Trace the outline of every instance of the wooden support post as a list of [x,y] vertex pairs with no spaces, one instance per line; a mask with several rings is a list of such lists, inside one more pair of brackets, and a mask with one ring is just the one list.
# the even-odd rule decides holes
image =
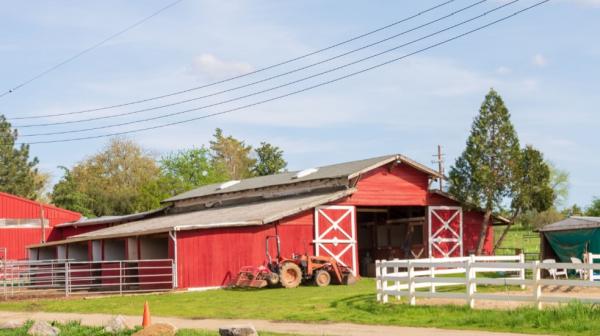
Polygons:
[[387,295],[388,285],[388,281],[384,278],[387,276],[388,272],[388,267],[384,264],[386,263],[382,263],[382,268],[381,272],[382,280],[382,289],[383,293],[382,297],[383,303],[388,303],[389,297],[388,293]]
[[[588,277],[589,281],[593,282],[594,280],[594,269],[591,269],[591,268],[587,270],[588,274]],[[592,253],[588,251],[587,256],[587,263],[591,265],[593,264],[593,259],[594,257]]]
[[69,262],[65,262],[65,295],[67,298],[70,294],[70,266]]
[[472,262],[474,259],[472,254],[471,256],[465,263],[466,284],[467,296],[466,294],[467,303],[472,310],[475,306],[475,301],[473,296],[475,292],[475,288],[476,284],[474,282],[475,276],[476,274],[472,266]]
[[382,289],[381,270],[381,261],[376,259],[375,263],[376,269],[375,267],[376,275],[376,283],[377,301],[381,303],[382,303]]
[[[476,258],[475,254],[470,254],[469,259],[469,263],[475,263],[476,259]],[[474,293],[477,292],[477,284],[475,283],[473,283],[473,291]],[[476,270],[473,270],[473,278],[476,278]]]
[[[520,253],[519,256],[519,263],[521,268],[519,271],[519,279],[521,280],[525,280],[525,255],[522,253]],[[524,283],[520,285],[520,287],[523,291],[526,287]]]
[[535,261],[534,266],[533,272],[534,284],[534,293],[533,291],[534,301],[536,306],[538,310],[542,310],[542,303],[540,299],[541,299],[542,293],[542,288],[540,283],[541,277],[541,271],[539,261]]
[[[397,292],[400,291],[400,282],[401,281],[397,280],[395,282],[395,289]],[[395,275],[397,275],[399,270],[398,266],[394,266],[393,269],[394,276]],[[397,294],[396,297],[397,300],[400,300],[401,297],[400,294]],[[397,258],[395,258],[394,261],[399,261],[399,259]]]
[[[436,273],[435,272],[436,268],[434,267],[436,266],[430,265],[430,276],[431,278],[435,278]],[[431,282],[430,285],[430,291],[431,293],[435,293],[436,291],[436,286],[435,282]],[[433,261],[431,257],[429,257],[429,258],[430,263],[434,262]]]
[[414,267],[411,262],[412,261],[408,260],[408,270],[407,274],[409,279],[408,287],[409,297],[409,304],[412,306],[416,305],[415,289],[414,274]]

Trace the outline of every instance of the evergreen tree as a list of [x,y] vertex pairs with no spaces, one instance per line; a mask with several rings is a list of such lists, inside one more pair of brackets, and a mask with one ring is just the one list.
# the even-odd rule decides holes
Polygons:
[[257,155],[257,162],[253,170],[256,175],[261,176],[269,175],[281,172],[286,168],[287,164],[283,157],[283,151],[278,147],[265,142],[261,142],[260,147],[256,148],[255,151]]
[[0,115],[0,191],[31,199],[35,199],[38,191],[42,188],[43,181],[35,177],[38,173],[36,166],[39,163],[37,158],[30,159],[29,145],[23,144],[16,146],[18,135],[17,130],[13,130],[10,124],[3,115]]
[[252,150],[252,146],[246,145],[244,141],[241,141],[231,136],[225,136],[220,128],[215,129],[214,139],[210,141],[210,147],[213,165],[216,169],[223,170],[230,179],[236,180],[246,178],[253,175],[252,168],[256,164],[256,160],[250,157]]
[[510,119],[510,114],[503,101],[496,91],[491,89],[482,104],[478,115],[474,121],[466,144],[466,148],[456,161],[449,174],[450,182],[449,192],[463,202],[476,205],[484,209],[485,213],[478,240],[477,253],[481,255],[493,211],[499,209],[504,198],[510,195],[515,164],[519,159],[519,142],[515,131]]

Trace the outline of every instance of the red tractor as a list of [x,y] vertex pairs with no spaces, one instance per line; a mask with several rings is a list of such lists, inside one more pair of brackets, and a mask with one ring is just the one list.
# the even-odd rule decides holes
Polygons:
[[[280,284],[286,288],[294,288],[298,286],[302,283],[312,283],[320,287],[328,286],[333,278],[336,283],[348,285],[353,284],[356,280],[350,269],[343,265],[340,265],[334,258],[319,256],[293,254],[291,258],[287,259],[281,257],[280,250],[280,241],[279,236],[266,236],[266,249],[267,265],[255,267],[251,266],[242,267],[236,279],[234,285],[238,287],[251,287],[262,288],[268,286],[276,286]],[[269,252],[269,241],[275,239],[277,255],[274,260]]]

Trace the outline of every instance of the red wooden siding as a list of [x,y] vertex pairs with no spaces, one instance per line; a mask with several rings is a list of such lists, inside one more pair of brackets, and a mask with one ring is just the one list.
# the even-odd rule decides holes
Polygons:
[[342,205],[373,206],[418,206],[427,204],[427,192],[429,180],[428,175],[420,171],[409,166],[403,165],[390,164],[385,166],[375,169],[361,176],[357,184],[358,191],[343,201],[338,203]]
[[60,240],[77,235],[101,229],[108,227],[108,225],[104,224],[99,224],[97,225],[93,225],[77,227],[71,226],[62,227],[54,228],[52,236],[49,240]]
[[[0,247],[7,248],[7,259],[15,260],[26,259],[28,258],[26,246],[41,243],[41,228],[0,228]],[[46,236],[49,236],[51,229],[46,229]]]
[[[265,264],[265,238],[269,235],[275,235],[275,228],[272,224],[268,226],[260,226],[182,231],[177,232],[178,264],[178,284],[180,288],[223,286],[228,285],[234,278],[242,266],[256,266]],[[280,236],[282,255],[290,258],[292,253],[304,253],[305,247],[309,249],[308,253],[313,253],[313,236],[312,213],[308,212],[290,218],[278,225],[278,231]],[[271,254],[275,257],[275,247],[271,246]],[[310,225],[307,224],[310,217]]]

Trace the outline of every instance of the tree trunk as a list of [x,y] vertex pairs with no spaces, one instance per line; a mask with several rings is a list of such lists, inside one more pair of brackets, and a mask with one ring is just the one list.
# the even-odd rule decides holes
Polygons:
[[477,255],[482,255],[486,237],[487,237],[487,233],[492,214],[492,210],[491,209],[487,209],[484,214],[484,218],[479,236],[478,244],[476,252]]
[[497,242],[495,244],[493,250],[494,255],[496,251],[496,249],[500,247],[508,232],[514,223],[515,220],[519,213],[519,211],[515,211],[511,219],[505,228]]

